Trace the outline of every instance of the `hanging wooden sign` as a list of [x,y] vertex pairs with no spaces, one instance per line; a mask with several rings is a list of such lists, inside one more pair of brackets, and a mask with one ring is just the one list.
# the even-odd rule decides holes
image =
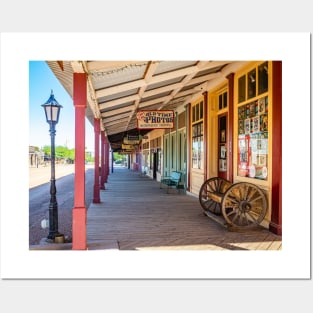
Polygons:
[[135,151],[137,148],[138,150],[138,145],[124,144],[122,144],[122,149],[126,150],[130,150]]
[[123,143],[129,145],[137,145],[141,142],[140,141],[139,139],[133,140],[135,139],[128,139],[128,137],[124,137],[123,139]]
[[140,129],[170,129],[174,128],[174,111],[172,110],[142,110],[137,112],[137,128]]

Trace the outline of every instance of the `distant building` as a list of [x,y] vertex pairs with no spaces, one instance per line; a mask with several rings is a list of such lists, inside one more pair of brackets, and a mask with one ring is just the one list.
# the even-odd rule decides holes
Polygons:
[[40,151],[38,147],[33,146],[29,146],[29,167],[37,167],[42,164],[44,164],[45,159],[44,156],[44,152]]

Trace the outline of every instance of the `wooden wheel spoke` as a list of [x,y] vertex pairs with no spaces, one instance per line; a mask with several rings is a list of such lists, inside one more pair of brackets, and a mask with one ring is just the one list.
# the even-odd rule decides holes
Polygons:
[[253,188],[248,188],[253,192],[251,193],[252,192],[247,193],[246,198],[245,199],[249,201],[252,199],[253,199],[254,195],[258,192],[257,190]]
[[249,225],[249,218],[248,220],[246,212],[243,212],[241,215],[241,222],[242,220],[241,225],[243,226],[244,225],[244,221],[245,221],[245,225]]
[[209,199],[207,200],[202,200],[202,205],[206,208],[208,208],[209,203],[210,205],[211,200]]
[[249,199],[249,202],[252,203],[253,203],[261,199],[262,201],[264,199],[262,195],[258,196],[258,197],[253,199]]
[[233,192],[227,196],[227,199],[229,199],[233,201],[236,201],[236,203],[239,203],[241,199],[242,198],[238,197],[238,195]]
[[239,217],[240,219],[240,214],[238,210],[235,212],[235,215],[231,220],[232,223],[236,223],[235,222]]
[[217,190],[217,186],[218,182],[217,180],[214,180],[212,186],[213,184],[213,191],[216,191]]
[[243,190],[243,188],[239,188],[239,198],[240,200],[244,199]]
[[257,219],[250,213],[252,212],[247,212],[247,215],[255,222],[253,223],[257,223]]
[[243,189],[243,194],[241,198],[242,199],[246,200],[248,196],[249,190],[250,189],[249,186],[245,185],[244,186],[242,189]]
[[239,214],[239,224],[242,225],[243,223],[242,224],[244,214]]
[[228,217],[232,217],[231,216],[238,213],[236,213],[236,208],[234,207],[229,207],[228,205],[227,209],[230,210],[228,209],[233,209],[229,212],[224,214]]
[[252,222],[248,219],[246,212],[243,214],[246,221],[246,225],[248,225]]
[[210,205],[209,203],[208,210],[210,210],[211,211],[214,206],[215,208],[215,202],[212,200],[210,200]]
[[220,204],[216,202],[215,201],[214,213],[220,213]]
[[238,204],[239,202],[239,200],[237,198],[230,196],[226,199],[229,201],[234,204]]

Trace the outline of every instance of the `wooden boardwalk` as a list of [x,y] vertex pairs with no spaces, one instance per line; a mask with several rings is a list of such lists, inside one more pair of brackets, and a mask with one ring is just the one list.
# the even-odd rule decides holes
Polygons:
[[245,232],[235,232],[229,231],[205,215],[199,202],[198,198],[187,194],[179,193],[174,189],[167,193],[166,189],[160,189],[160,183],[147,177],[142,176],[137,172],[122,168],[114,168],[114,172],[109,175],[108,181],[105,185],[106,190],[101,190],[101,204],[91,204],[87,213],[87,244],[98,242],[101,248],[101,242],[114,242],[119,250],[256,250],[282,250],[282,238],[262,228]]

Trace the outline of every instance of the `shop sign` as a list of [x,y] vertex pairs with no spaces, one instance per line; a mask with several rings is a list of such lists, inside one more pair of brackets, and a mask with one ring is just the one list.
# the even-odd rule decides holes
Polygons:
[[127,135],[127,139],[130,141],[139,141],[139,135]]
[[137,112],[137,128],[140,129],[170,129],[174,128],[174,111],[172,110],[143,110]]
[[122,145],[122,149],[127,150],[133,151],[137,149],[139,147],[137,145],[123,144]]
[[124,137],[123,139],[123,143],[129,145],[137,145],[141,142],[140,141],[139,139],[135,139],[133,138],[129,139],[129,137]]

